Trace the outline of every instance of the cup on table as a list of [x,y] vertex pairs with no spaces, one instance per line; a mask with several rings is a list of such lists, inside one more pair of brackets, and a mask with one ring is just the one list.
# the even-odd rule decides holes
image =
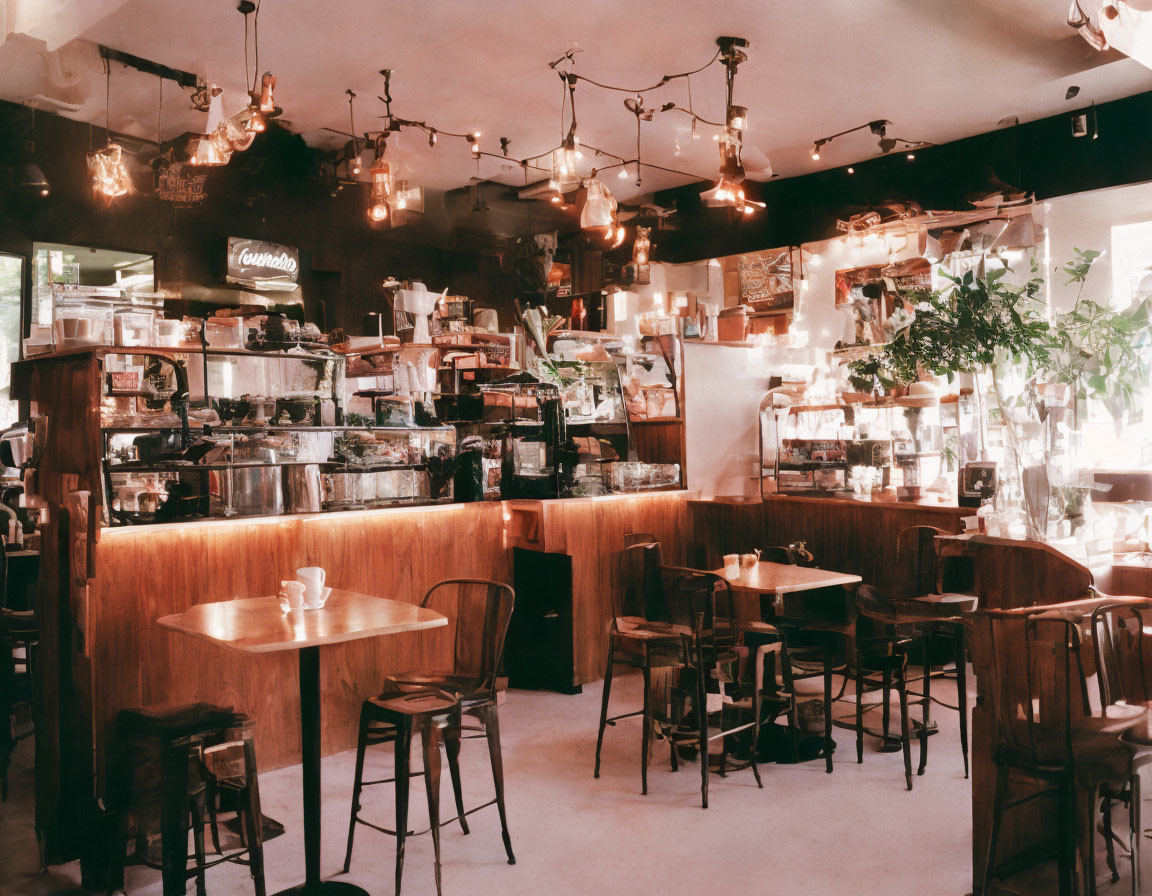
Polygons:
[[303,606],[307,609],[317,609],[324,605],[326,597],[326,591],[324,585],[326,573],[322,567],[303,567],[296,570],[297,581],[303,585]]
[[285,580],[280,583],[280,591],[278,595],[282,611],[287,612],[293,609],[298,609],[302,607],[304,602],[305,586],[302,582]]
[[739,577],[740,573],[740,555],[736,554],[728,554],[723,556],[725,577],[731,579],[735,579]]
[[747,553],[739,555],[739,565],[742,578],[748,579],[759,562],[759,553]]

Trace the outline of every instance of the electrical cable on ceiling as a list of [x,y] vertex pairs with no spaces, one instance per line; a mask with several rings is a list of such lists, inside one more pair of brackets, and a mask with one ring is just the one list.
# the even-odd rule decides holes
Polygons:
[[703,71],[712,65],[720,58],[722,51],[718,49],[712,58],[705,64],[698,68],[691,71],[669,75],[664,75],[657,84],[641,88],[626,88],[602,83],[582,75],[578,75],[573,72],[568,73],[570,77],[586,81],[593,85],[604,89],[632,94],[648,92],[664,86],[674,80],[681,78],[686,78]]

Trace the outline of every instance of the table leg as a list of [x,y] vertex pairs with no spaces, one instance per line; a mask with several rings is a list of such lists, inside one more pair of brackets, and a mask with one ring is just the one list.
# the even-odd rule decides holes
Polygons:
[[309,646],[299,650],[299,671],[303,781],[303,804],[306,876],[305,882],[280,892],[278,896],[370,896],[365,890],[352,884],[336,881],[324,881],[320,879],[321,833],[321,726],[319,646]]

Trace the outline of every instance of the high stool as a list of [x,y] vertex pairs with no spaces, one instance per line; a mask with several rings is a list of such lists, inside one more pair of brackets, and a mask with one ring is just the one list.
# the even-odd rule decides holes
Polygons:
[[[387,694],[365,701],[361,713],[354,794],[353,832],[356,822],[396,838],[395,893],[400,896],[405,844],[408,834],[408,819],[411,742],[417,731],[421,734],[425,783],[434,853],[436,892],[441,893],[439,801],[441,765],[440,742],[446,729],[453,729],[459,737],[461,705],[458,696],[436,689],[426,689],[403,693]],[[359,818],[358,812],[362,786],[394,782],[396,827],[390,830]],[[393,778],[362,781],[365,746],[394,741],[395,771]],[[447,751],[454,781],[459,781],[458,749]],[[352,844],[350,831],[349,858]]]
[[[398,895],[402,870],[404,838],[411,834],[399,820],[402,809],[406,818],[411,739],[419,726],[425,738],[425,762],[434,761],[436,785],[429,793],[430,809],[438,815],[439,741],[444,741],[457,809],[457,817],[464,834],[470,833],[465,816],[495,804],[509,864],[515,864],[504,800],[504,780],[496,692],[496,684],[506,636],[514,605],[514,591],[506,584],[484,579],[451,579],[435,584],[426,594],[420,606],[443,613],[450,624],[421,633],[423,650],[437,660],[427,669],[388,676],[382,695],[363,703],[358,741],[355,777],[344,870],[349,871],[356,827],[358,823],[397,837],[396,889]],[[464,809],[458,760],[462,738],[483,737],[487,742],[495,792],[494,799],[468,810]],[[362,790],[366,785],[396,783],[397,831],[388,830],[360,818]],[[366,747],[395,741],[396,747],[395,777],[371,781],[362,780]],[[438,893],[440,882],[438,821],[433,824]],[[476,719],[479,726],[463,725],[465,714]],[[400,741],[404,726],[409,725],[405,744]],[[436,732],[423,731],[431,725]]]
[[[608,631],[607,656],[595,755],[594,778],[599,778],[601,754],[605,729],[624,719],[640,716],[642,721],[641,746],[641,774],[642,794],[647,794],[647,774],[651,739],[657,709],[667,722],[666,700],[657,697],[667,689],[653,683],[653,673],[668,675],[684,662],[684,638],[691,635],[690,628],[671,624],[668,620],[661,592],[662,555],[659,543],[638,535],[635,543],[626,545],[620,556],[617,588],[613,593],[613,617]],[[640,670],[643,676],[643,700],[641,708],[610,717],[608,713],[614,674],[617,665]],[[674,748],[670,759],[673,769],[678,768],[678,759]]]
[[[250,866],[256,896],[265,896],[260,804],[251,720],[241,713],[208,704],[191,705],[146,707],[121,711],[116,724],[122,761],[117,772],[118,805],[122,808],[111,881],[113,887],[123,887],[124,843],[135,840],[133,862],[162,870],[164,896],[180,896],[186,892],[187,878],[195,876],[198,896],[205,896],[204,870],[227,860]],[[243,848],[208,861],[204,846],[204,824],[209,821],[216,850],[220,851],[214,794],[220,786],[237,791]],[[196,861],[189,870],[187,848],[188,830],[192,829]],[[158,833],[160,842],[160,861],[156,861],[153,848]]]

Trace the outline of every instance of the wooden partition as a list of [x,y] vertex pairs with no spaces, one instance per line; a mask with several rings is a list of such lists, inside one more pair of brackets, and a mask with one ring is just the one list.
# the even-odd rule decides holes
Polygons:
[[773,496],[763,500],[697,499],[689,502],[692,536],[688,560],[691,564],[711,570],[722,566],[722,555],[804,540],[822,568],[861,575],[865,582],[897,595],[911,589],[911,564],[899,556],[897,540],[901,531],[912,526],[929,525],[954,534],[962,529],[961,518],[971,514],[972,510],[916,503],[864,502],[836,498]]

